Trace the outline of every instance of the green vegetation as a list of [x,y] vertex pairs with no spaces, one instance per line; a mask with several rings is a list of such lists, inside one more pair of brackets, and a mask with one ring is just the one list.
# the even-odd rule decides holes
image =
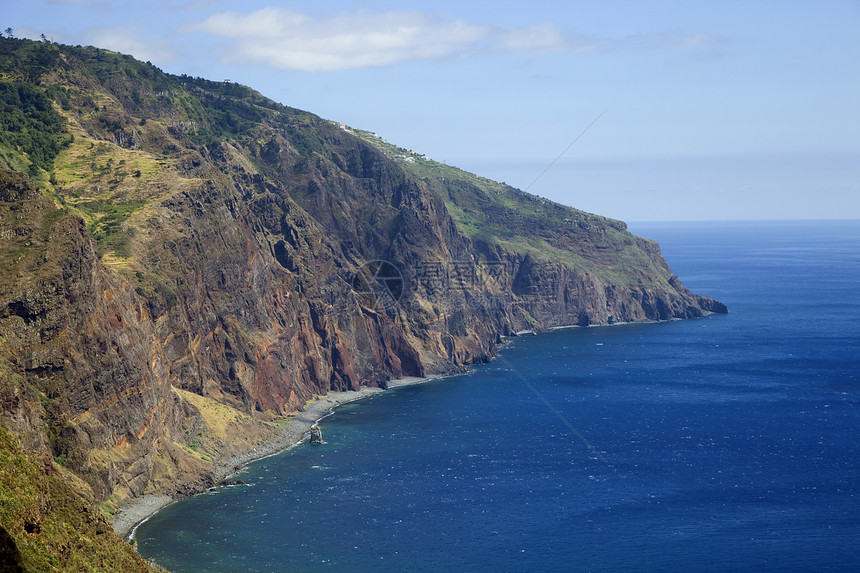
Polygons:
[[46,43],[8,37],[0,39],[0,75],[12,77],[25,81],[34,83],[44,74],[61,66],[60,46]]
[[129,242],[134,234],[134,229],[124,230],[122,225],[132,214],[146,205],[146,201],[133,201],[126,203],[118,203],[105,200],[101,200],[90,203],[82,203],[77,206],[90,217],[89,231],[99,244],[101,249],[108,249],[114,252],[115,256],[125,258],[130,257]]
[[104,519],[110,520],[115,517],[118,512],[117,508],[109,501],[103,501],[105,502],[100,502],[98,507],[100,514],[106,518]]
[[[0,80],[0,149],[5,148],[3,155],[7,156],[10,151],[16,151],[24,155],[30,162],[28,170],[32,178],[38,176],[41,170],[51,172],[54,160],[61,150],[72,142],[72,136],[65,131],[66,121],[54,108],[51,100],[43,91],[27,83]],[[9,160],[6,166],[13,167]]]
[[142,572],[161,570],[145,562],[130,545],[116,535],[101,512],[111,513],[107,503],[99,510],[92,507],[85,497],[72,489],[71,484],[51,462],[24,452],[13,436],[0,427],[0,525],[14,541],[19,553],[19,565],[27,571],[109,571]]

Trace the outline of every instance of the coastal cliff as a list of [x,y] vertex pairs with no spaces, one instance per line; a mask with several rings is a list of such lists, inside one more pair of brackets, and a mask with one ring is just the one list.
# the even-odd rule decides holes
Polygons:
[[[276,103],[241,85],[166,75],[153,66],[110,51],[0,38],[0,105],[4,111],[0,147],[0,424],[15,435],[27,452],[46,458],[45,466],[74,477],[76,490],[109,517],[125,502],[145,494],[184,494],[212,485],[214,469],[228,457],[271,440],[289,416],[319,395],[369,386],[385,387],[391,379],[449,373],[491,359],[503,338],[522,330],[701,317],[727,308],[712,299],[690,293],[670,271],[655,242],[629,234],[624,223],[575,210],[403,151],[372,135]],[[14,540],[23,537],[2,523]]]

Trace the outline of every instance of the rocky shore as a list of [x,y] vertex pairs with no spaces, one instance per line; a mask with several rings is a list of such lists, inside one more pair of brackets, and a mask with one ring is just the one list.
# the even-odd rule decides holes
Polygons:
[[[218,463],[213,472],[214,483],[221,483],[248,463],[279,453],[303,441],[313,425],[331,413],[337,406],[365,398],[386,391],[375,387],[363,387],[358,391],[331,392],[305,405],[303,411],[297,413],[281,430],[277,438],[265,444],[226,458]],[[136,526],[164,507],[180,499],[165,495],[148,494],[131,500],[123,506],[111,522],[115,531],[123,537],[133,537]],[[408,377],[388,382],[389,389],[426,382],[439,377]]]

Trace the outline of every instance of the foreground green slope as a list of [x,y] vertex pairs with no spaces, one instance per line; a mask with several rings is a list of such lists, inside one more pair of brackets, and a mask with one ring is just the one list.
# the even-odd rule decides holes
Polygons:
[[131,545],[116,535],[107,520],[93,509],[91,502],[72,488],[79,480],[48,459],[24,452],[14,437],[4,429],[0,427],[0,571],[49,572],[53,571],[100,572],[146,572],[164,570],[140,558]]

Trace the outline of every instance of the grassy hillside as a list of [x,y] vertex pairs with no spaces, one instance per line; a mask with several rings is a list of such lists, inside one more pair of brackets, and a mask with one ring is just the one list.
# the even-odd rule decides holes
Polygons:
[[86,497],[87,486],[51,460],[23,452],[16,439],[0,426],[0,535],[4,530],[7,535],[3,571],[49,572],[54,571],[98,572],[153,572],[164,570],[143,560],[130,544],[121,539],[102,515],[92,509],[92,500]]
[[631,235],[623,222],[584,212],[522,191],[500,182],[494,181],[433,160],[385,141],[372,132],[344,127],[348,131],[363,139],[400,164],[402,168],[424,181],[444,198],[446,207],[460,231],[476,242],[500,247],[509,252],[528,255],[536,259],[560,263],[574,270],[587,272],[608,283],[627,285],[643,284],[648,287],[667,286],[665,281],[639,283],[643,273],[632,273],[634,269],[650,269],[652,276],[661,277],[661,272],[654,268],[652,255],[660,250],[656,243]]
[[199,185],[201,172],[200,150],[215,149],[225,141],[235,141],[250,160],[266,150],[267,137],[261,126],[267,124],[296,135],[297,149],[306,155],[322,149],[324,145],[303,127],[319,119],[311,114],[277,104],[245,86],[167,74],[132,57],[90,47],[74,47],[0,37],[0,167],[27,172],[46,194],[84,219],[102,252],[119,267],[130,259],[137,214],[168,197]]

